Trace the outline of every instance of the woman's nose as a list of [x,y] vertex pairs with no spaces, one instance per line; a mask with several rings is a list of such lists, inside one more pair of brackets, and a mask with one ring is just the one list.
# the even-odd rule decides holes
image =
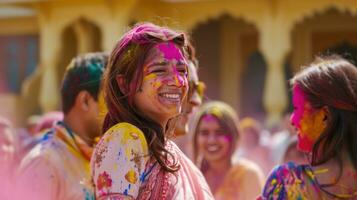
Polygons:
[[168,85],[176,86],[177,87],[181,87],[186,86],[184,85],[188,82],[184,80],[187,78],[182,75],[176,70],[172,70],[169,74],[168,81]]

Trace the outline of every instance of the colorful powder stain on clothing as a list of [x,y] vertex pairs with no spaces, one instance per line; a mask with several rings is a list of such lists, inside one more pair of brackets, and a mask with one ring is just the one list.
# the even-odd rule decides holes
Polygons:
[[[262,199],[287,200],[286,199],[290,200],[295,200],[299,199],[304,200],[314,199],[318,194],[310,194],[308,186],[310,184],[314,187],[316,184],[314,177],[312,175],[311,169],[307,166],[301,165],[303,166],[297,166],[291,162],[284,165],[276,167],[272,172],[267,181],[263,191]],[[320,190],[316,192],[321,192]]]
[[106,189],[106,188],[110,188],[112,185],[112,180],[108,173],[105,170],[103,173],[99,174],[97,181],[97,186],[99,190]]
[[136,172],[134,170],[130,170],[126,173],[125,178],[129,183],[135,184],[137,181],[138,180]]
[[145,150],[147,150],[147,145],[145,137],[142,131],[136,127],[128,123],[120,123],[107,130],[115,132],[119,130],[123,132],[123,136],[120,142],[122,143],[120,144],[127,144],[131,142],[131,140],[136,140],[140,141],[141,145],[141,147]]
[[84,188],[83,191],[85,200],[95,200],[95,198],[92,192],[87,190],[87,189]]
[[[166,148],[173,154],[182,168],[174,174],[170,174],[162,173],[161,167],[156,160],[150,158],[147,143],[140,130],[128,123],[119,123],[105,133],[99,142],[94,152],[94,158],[97,153],[98,145],[106,146],[108,149],[99,166],[92,162],[92,175],[95,185],[95,194],[97,199],[122,199],[128,197],[135,199],[159,199],[168,196],[168,199],[205,199],[209,200],[213,198],[203,176],[200,172],[194,165],[178,148],[173,142],[168,141]],[[107,172],[112,180],[111,188],[105,189],[99,189],[97,181],[103,172]],[[125,155],[126,149],[130,149],[130,157],[127,159]],[[143,141],[147,146],[142,146]],[[120,157],[118,152],[122,152]],[[133,135],[129,133],[138,133]]]
[[[323,186],[320,185],[315,175],[315,174],[328,172],[328,169],[322,169],[315,171],[308,165],[297,165],[289,161],[289,163],[276,167],[271,173],[265,185],[261,199],[287,200],[303,199],[301,200],[319,199],[323,200],[328,199],[356,199],[357,195],[357,191],[350,190],[351,188],[345,186],[339,185],[341,190],[339,194],[333,193],[333,198],[321,189]],[[328,186],[324,188],[328,190]]]

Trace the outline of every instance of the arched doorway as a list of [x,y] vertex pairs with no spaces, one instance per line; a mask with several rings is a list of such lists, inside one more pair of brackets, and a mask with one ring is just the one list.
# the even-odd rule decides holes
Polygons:
[[58,63],[57,72],[58,76],[58,80],[62,80],[65,70],[72,58],[76,56],[84,53],[102,51],[101,42],[102,38],[100,30],[98,26],[91,22],[83,18],[80,18],[75,21],[65,28],[62,33],[61,38],[62,44],[60,56]]
[[295,26],[292,32],[293,55],[292,60],[292,66],[295,72],[296,71],[313,60],[315,56],[334,53],[346,55],[348,59],[356,60],[357,34],[357,17],[346,11],[341,11],[333,7],[331,7],[322,13],[316,14],[313,17],[307,18]]
[[[197,25],[192,31],[192,35],[200,65],[199,73],[200,79],[206,83],[207,87],[206,95],[208,99],[223,100],[233,106],[238,112],[240,116],[252,116],[260,119],[260,115],[264,112],[262,104],[262,96],[266,65],[258,49],[259,34],[257,29],[254,25],[247,22],[242,19],[236,19],[229,15],[223,15],[217,18],[209,20],[204,23]],[[252,102],[257,102],[258,106]],[[255,88],[258,84],[259,88]],[[252,84],[253,79],[255,84]]]

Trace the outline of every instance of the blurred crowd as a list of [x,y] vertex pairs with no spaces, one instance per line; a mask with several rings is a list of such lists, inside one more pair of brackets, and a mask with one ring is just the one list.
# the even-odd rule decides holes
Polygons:
[[[120,74],[110,80],[110,74],[115,73],[114,67],[105,69],[108,66],[116,66],[115,62],[128,63],[132,61],[119,60],[136,53],[136,49],[123,53],[118,45],[111,55],[104,53],[92,53],[75,57],[67,68],[62,84],[61,92],[62,110],[29,117],[25,127],[13,127],[10,121],[0,117],[0,178],[0,199],[92,199],[108,193],[102,192],[119,184],[108,178],[112,170],[117,170],[121,173],[124,168],[120,165],[100,173],[94,170],[103,170],[99,163],[104,165],[107,161],[103,155],[113,147],[109,136],[96,146],[104,132],[108,130],[115,121],[130,121],[114,112],[133,114],[123,108],[131,106],[117,96],[111,96],[110,92],[130,95],[131,87]],[[190,44],[187,48],[188,54],[188,98],[179,117],[175,118],[176,126],[167,132],[180,150],[175,150],[175,144],[171,148],[160,147],[160,143],[150,144],[148,148],[161,167],[168,171],[177,172],[169,165],[162,164],[156,155],[166,151],[179,155],[183,152],[185,159],[179,157],[182,167],[176,170],[183,170],[192,163],[197,167],[204,178],[210,191],[196,199],[209,199],[210,195],[216,199],[242,199],[246,200],[262,198],[269,187],[265,186],[268,180],[273,184],[271,173],[285,163],[314,166],[310,152],[299,151],[297,147],[300,140],[296,132],[298,126],[293,124],[290,118],[291,113],[287,113],[274,129],[270,129],[262,122],[251,117],[240,118],[238,113],[227,103],[210,99],[204,95],[205,85],[199,79],[198,62],[194,55],[194,49]],[[355,199],[356,175],[354,170],[349,170],[355,178],[347,184],[352,188],[347,199]],[[103,97],[101,84],[116,84],[120,88],[104,88],[106,93]],[[128,173],[124,176],[128,182],[143,178]],[[135,81],[135,73],[128,70],[123,73]],[[191,173],[185,172],[187,176],[179,180],[184,183]],[[139,118],[143,124],[151,122],[145,118]],[[137,161],[136,166],[149,167]],[[120,101],[122,108],[112,104]],[[123,154],[135,154],[124,149]],[[282,197],[265,199],[291,199]],[[128,194],[133,196],[129,186]],[[102,130],[103,124],[109,128]],[[154,51],[152,56],[154,60],[156,55]],[[356,78],[352,87],[356,87]],[[117,160],[121,159],[119,151]],[[139,197],[143,194],[140,188]],[[147,141],[151,137],[145,135]],[[146,147],[140,146],[144,152]],[[103,144],[108,145],[104,149]],[[140,136],[129,136],[135,138]]]

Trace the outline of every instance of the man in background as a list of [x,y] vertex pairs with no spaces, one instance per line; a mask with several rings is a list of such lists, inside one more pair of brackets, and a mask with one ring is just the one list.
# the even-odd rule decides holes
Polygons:
[[94,199],[90,181],[90,177],[89,164],[95,139],[100,135],[101,124],[99,104],[100,104],[100,85],[104,69],[107,63],[108,55],[104,53],[90,53],[73,59],[66,70],[61,89],[62,110],[64,115],[63,121],[58,122],[47,132],[39,143],[25,156],[20,165],[17,175],[17,188],[20,195],[19,199],[54,200],[85,199]]

